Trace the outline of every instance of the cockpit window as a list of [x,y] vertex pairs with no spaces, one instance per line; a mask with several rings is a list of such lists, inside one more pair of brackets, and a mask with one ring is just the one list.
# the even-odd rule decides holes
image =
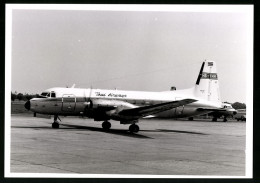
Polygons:
[[56,96],[55,92],[51,91],[52,92],[42,92],[41,95],[43,97],[50,97],[55,98]]
[[45,92],[41,93],[41,96],[47,96],[48,94],[48,92]]
[[56,96],[56,94],[52,92],[51,95],[51,97],[55,98]]

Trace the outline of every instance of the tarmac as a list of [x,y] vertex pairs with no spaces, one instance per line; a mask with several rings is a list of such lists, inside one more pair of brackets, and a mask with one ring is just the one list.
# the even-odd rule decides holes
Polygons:
[[169,119],[165,120],[161,119],[141,119],[138,124],[141,130],[136,134],[131,134],[128,130],[129,125],[121,125],[116,121],[111,121],[112,126],[109,131],[104,131],[101,126],[101,122],[95,122],[91,119],[65,117],[61,117],[62,122],[59,129],[52,129],[51,126],[53,119],[33,117],[28,115],[11,115],[11,156],[10,173],[40,173],[63,174],[114,174],[159,175],[186,175],[241,176],[245,176],[245,148],[246,126],[246,122],[212,122],[209,120],[198,121],[176,120]]

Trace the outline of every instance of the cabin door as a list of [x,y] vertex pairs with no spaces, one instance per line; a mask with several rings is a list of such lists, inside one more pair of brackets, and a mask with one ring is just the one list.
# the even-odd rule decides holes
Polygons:
[[76,99],[75,95],[71,94],[64,94],[62,97],[62,111],[69,112],[73,112],[75,109],[76,103]]
[[[182,106],[176,107],[175,110],[175,116],[178,117],[182,116],[184,109],[184,105]],[[181,100],[183,99],[180,97],[176,97],[175,99],[176,101]]]

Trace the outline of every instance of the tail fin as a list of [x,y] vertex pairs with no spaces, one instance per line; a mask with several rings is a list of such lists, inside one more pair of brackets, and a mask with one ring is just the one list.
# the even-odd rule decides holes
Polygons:
[[213,61],[204,61],[202,64],[199,75],[196,82],[195,89],[195,96],[209,101],[216,102],[221,102],[219,88],[219,84],[216,66],[216,63]]

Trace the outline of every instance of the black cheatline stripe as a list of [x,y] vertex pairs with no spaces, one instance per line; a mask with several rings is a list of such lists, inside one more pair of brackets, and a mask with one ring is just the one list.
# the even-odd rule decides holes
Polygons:
[[197,85],[199,85],[201,77],[202,77],[202,72],[204,68],[205,63],[204,61],[201,67],[200,72],[197,79],[196,84]]

